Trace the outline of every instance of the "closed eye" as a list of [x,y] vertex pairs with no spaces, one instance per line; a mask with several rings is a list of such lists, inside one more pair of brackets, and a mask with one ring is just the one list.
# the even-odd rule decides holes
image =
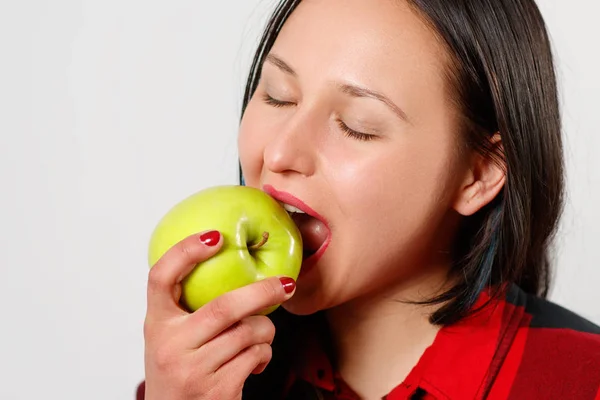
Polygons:
[[286,101],[283,101],[276,99],[269,95],[269,94],[265,93],[262,97],[264,102],[274,107],[282,107],[291,106],[295,105],[295,103]]
[[337,121],[338,125],[343,132],[344,132],[345,136],[349,137],[363,141],[369,141],[377,139],[377,136],[375,135],[368,134],[354,130],[348,127],[341,119],[337,119]]
[[[377,135],[372,135],[357,131],[347,126],[341,119],[337,119],[337,123],[340,129],[344,132],[345,136],[353,138],[358,140],[365,141],[369,141],[377,139]],[[276,99],[265,92],[262,96],[262,100],[267,104],[274,107],[279,108],[293,106],[296,104],[294,102],[284,101]]]

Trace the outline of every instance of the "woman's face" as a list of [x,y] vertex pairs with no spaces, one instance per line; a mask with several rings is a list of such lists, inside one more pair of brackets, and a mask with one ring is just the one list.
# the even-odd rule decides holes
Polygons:
[[[239,137],[240,158],[247,185],[263,189],[267,185],[300,199],[327,221],[328,246],[319,261],[300,276],[295,296],[284,307],[293,313],[306,314],[372,295],[393,295],[410,282],[423,281],[449,267],[448,249],[458,214],[451,208],[467,167],[459,151],[458,117],[450,99],[446,72],[448,61],[445,51],[422,20],[405,2],[396,0],[304,0],[286,22],[264,65],[259,85],[245,112]],[[302,236],[316,248],[325,238],[305,227]]]

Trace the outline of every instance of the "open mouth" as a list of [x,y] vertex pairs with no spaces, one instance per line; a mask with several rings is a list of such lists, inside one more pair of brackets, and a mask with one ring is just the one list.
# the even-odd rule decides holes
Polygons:
[[329,235],[329,230],[324,222],[308,214],[297,208],[286,203],[280,202],[282,205],[290,215],[298,228],[302,236],[303,246],[303,252],[304,260],[314,255],[325,243]]
[[319,259],[326,249],[330,241],[330,230],[325,219],[300,200],[288,193],[278,191],[270,185],[264,185],[264,191],[278,201],[290,215],[297,226],[301,234],[303,243],[303,258],[305,263],[309,259],[315,262]]

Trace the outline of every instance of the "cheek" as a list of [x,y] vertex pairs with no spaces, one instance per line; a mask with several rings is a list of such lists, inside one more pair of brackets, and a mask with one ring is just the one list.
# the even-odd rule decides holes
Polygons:
[[384,151],[377,152],[377,157],[370,157],[357,162],[339,165],[337,194],[344,215],[353,217],[341,219],[340,225],[344,225],[343,230],[353,234],[344,236],[345,247],[365,249],[364,256],[371,259],[378,258],[397,257],[401,254],[411,254],[427,245],[439,227],[450,206],[455,188],[457,161],[450,142],[416,140],[388,146]]
[[438,204],[444,206],[450,198],[457,170],[457,160],[453,153],[451,142],[430,141],[423,140],[391,144],[381,151],[377,151],[363,159],[337,163],[337,182],[341,183],[338,194],[340,199],[344,199],[348,211],[361,209],[363,215],[368,215],[379,210],[386,211],[396,211],[419,215]]

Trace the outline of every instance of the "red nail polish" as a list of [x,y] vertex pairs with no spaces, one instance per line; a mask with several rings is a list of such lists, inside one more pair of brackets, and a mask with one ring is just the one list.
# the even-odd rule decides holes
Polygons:
[[287,295],[293,292],[296,286],[296,283],[294,279],[287,277],[283,277],[279,279]]
[[220,239],[220,232],[216,231],[210,231],[205,233],[200,236],[200,241],[207,246],[214,246],[218,244]]

